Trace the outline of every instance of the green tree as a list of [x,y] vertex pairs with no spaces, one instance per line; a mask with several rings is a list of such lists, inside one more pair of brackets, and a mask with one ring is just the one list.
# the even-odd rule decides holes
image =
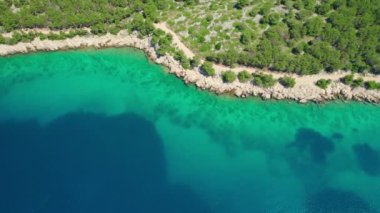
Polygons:
[[292,58],[288,65],[287,70],[290,72],[294,72],[301,75],[305,75],[316,74],[320,72],[323,67],[322,66],[318,59],[315,58],[308,54],[304,54],[302,55],[298,55]]
[[324,22],[321,18],[317,17],[310,19],[305,23],[306,34],[312,36],[320,36],[320,35],[323,30]]
[[320,5],[316,6],[316,12],[321,15],[324,15],[328,13],[331,9],[331,5],[328,3],[322,1]]
[[144,4],[143,12],[144,18],[149,19],[154,22],[157,21],[158,15],[158,13],[156,5],[151,1],[148,2],[150,3]]
[[334,49],[329,43],[325,42],[316,42],[308,48],[306,48],[306,52],[313,56],[317,59],[319,60],[326,70],[330,71],[334,71],[343,67],[342,66],[340,59],[340,52]]
[[331,24],[327,24],[324,28],[321,34],[321,36],[322,40],[328,42],[332,45],[335,45],[339,39],[340,37],[340,31],[338,29],[334,28],[333,28]]
[[316,1],[314,0],[303,0],[303,2],[304,8],[308,10],[313,11],[315,10]]
[[295,39],[299,39],[303,37],[303,34],[302,25],[299,21],[295,20],[291,20],[287,22],[289,28],[290,38]]
[[231,48],[232,49],[230,49],[222,55],[223,60],[223,64],[229,66],[233,66],[237,63],[239,54],[238,55],[237,51]]
[[349,12],[345,12],[341,11],[342,12],[334,12],[330,14],[327,20],[327,22],[332,24],[333,26],[342,31],[345,31],[349,29],[354,27],[354,18]]

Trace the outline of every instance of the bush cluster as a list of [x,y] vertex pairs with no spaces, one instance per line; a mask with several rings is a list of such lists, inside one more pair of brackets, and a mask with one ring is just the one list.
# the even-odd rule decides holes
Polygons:
[[287,88],[292,88],[294,87],[296,83],[295,79],[289,76],[285,76],[281,78],[280,77],[279,82],[280,84]]
[[273,78],[273,76],[269,74],[266,74],[261,73],[257,74],[254,74],[254,84],[258,86],[266,88],[274,86],[277,82],[277,80]]
[[364,83],[366,89],[372,90],[376,90],[380,89],[380,83],[372,80],[370,81],[366,81],[365,84]]
[[236,75],[233,71],[229,70],[230,71],[223,72],[222,77],[224,82],[229,83],[234,82],[236,79]]
[[340,79],[340,80],[343,84],[351,86],[353,88],[361,87],[364,86],[364,82],[363,78],[359,78],[355,79],[354,76],[354,74],[350,74],[348,75],[347,75]]
[[211,62],[206,61],[206,62],[203,63],[201,67],[201,69],[207,77],[208,76],[214,76],[216,73]]
[[329,85],[330,85],[332,81],[329,79],[320,79],[315,83],[316,85],[317,86],[322,89],[327,89]]
[[238,76],[238,78],[241,83],[249,82],[248,81],[252,80],[253,77],[248,71],[244,70],[240,72],[239,71],[237,78]]

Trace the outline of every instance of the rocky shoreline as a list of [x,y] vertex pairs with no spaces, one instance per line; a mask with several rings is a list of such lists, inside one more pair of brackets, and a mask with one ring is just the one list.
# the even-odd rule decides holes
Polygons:
[[[239,97],[258,96],[264,99],[275,99],[280,100],[285,99],[294,100],[303,103],[311,101],[316,102],[320,102],[337,99],[362,101],[374,103],[380,103],[380,91],[376,90],[367,90],[364,88],[359,88],[351,89],[351,87],[339,82],[340,78],[347,74],[343,72],[331,74],[326,73],[310,76],[303,76],[291,75],[296,79],[297,85],[293,88],[286,88],[279,84],[271,88],[263,88],[256,86],[249,82],[243,83],[236,81],[232,83],[224,83],[221,77],[222,71],[229,70],[236,72],[246,69],[250,72],[270,72],[251,68],[239,67],[233,69],[219,65],[214,65],[217,75],[213,77],[207,77],[202,74],[198,68],[187,70],[183,69],[179,62],[169,55],[158,57],[155,50],[152,46],[149,38],[140,38],[135,34],[130,34],[126,31],[122,31],[115,35],[109,34],[100,36],[90,35],[82,37],[77,37],[56,41],[36,39],[28,43],[19,43],[15,45],[0,45],[0,56],[39,51],[51,51],[73,49],[87,47],[103,48],[108,47],[131,47],[143,50],[152,61],[168,68],[168,72],[173,74],[182,79],[188,84],[195,84],[198,88],[211,91],[220,94],[232,94]],[[314,85],[315,81],[322,78],[332,79],[332,83],[327,90],[321,89]],[[366,80],[380,80],[379,76],[368,75],[362,77]],[[284,74],[271,72],[277,78],[285,75]],[[179,44],[175,44],[178,48]]]

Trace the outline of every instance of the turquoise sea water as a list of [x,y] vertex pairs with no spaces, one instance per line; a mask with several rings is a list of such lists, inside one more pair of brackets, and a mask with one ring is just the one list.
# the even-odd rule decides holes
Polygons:
[[163,68],[148,61],[143,52],[124,48],[120,49],[88,50],[29,54],[0,58],[0,212],[235,212],[380,212],[380,106],[355,102],[300,105],[296,103],[284,101],[262,101],[254,98],[244,99],[215,95],[184,85],[182,81],[167,73]]

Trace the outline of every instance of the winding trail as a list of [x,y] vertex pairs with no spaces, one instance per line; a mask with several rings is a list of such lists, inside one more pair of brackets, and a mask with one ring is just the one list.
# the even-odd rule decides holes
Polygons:
[[[230,70],[236,73],[245,70],[251,73],[261,73],[270,74],[274,76],[275,78],[279,78],[285,76],[291,76],[296,79],[297,85],[301,85],[315,87],[315,82],[321,79],[330,79],[333,81],[337,81],[341,78],[348,74],[348,72],[342,71],[331,73],[322,72],[318,74],[312,75],[305,75],[303,76],[295,74],[282,73],[259,69],[251,67],[239,66],[232,68],[225,66],[221,64],[212,64],[217,73],[220,73],[224,71]],[[160,29],[169,34],[173,36],[173,42],[177,48],[183,51],[185,55],[189,58],[193,58],[195,54],[181,41],[180,36],[170,29],[165,22],[155,23],[156,28]],[[380,81],[380,75],[376,76],[371,74],[364,75],[357,75],[357,77],[361,77],[365,80],[371,80]]]
[[186,56],[186,57],[191,58],[192,58],[196,55],[183,43],[182,42],[179,36],[169,28],[168,28],[166,23],[165,22],[161,22],[159,23],[155,23],[154,26],[159,29],[160,29],[169,34],[172,35],[173,41],[175,45],[176,45],[178,49],[182,50]]

